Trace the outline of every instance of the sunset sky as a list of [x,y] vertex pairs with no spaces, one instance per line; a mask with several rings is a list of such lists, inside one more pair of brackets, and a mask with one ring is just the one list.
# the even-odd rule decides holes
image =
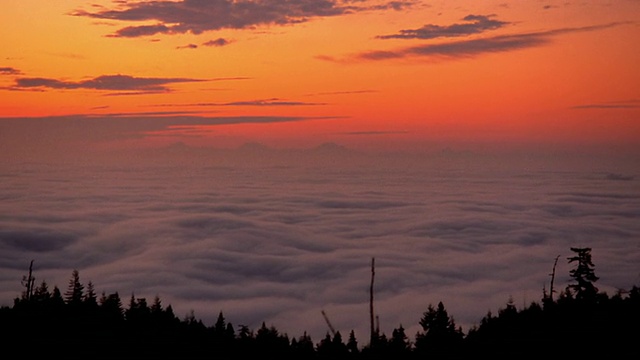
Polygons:
[[636,0],[538,1],[290,0],[70,1],[5,0],[0,17],[0,134],[3,152],[16,154],[77,146],[85,149],[164,145],[181,142],[191,146],[234,147],[253,141],[277,148],[298,148],[333,142],[358,150],[393,150],[484,149],[493,147],[586,149],[591,148],[635,151],[640,145],[640,2]]
[[[371,257],[376,257],[376,308],[387,334],[400,323],[415,335],[422,310],[442,300],[465,330],[512,298],[520,305],[539,298],[556,256],[566,259],[571,247],[592,247],[601,288],[610,293],[640,282],[640,0],[438,0],[189,0],[159,1],[2,0],[0,36],[0,306],[11,305],[32,258],[37,279],[64,289],[73,268],[102,291],[152,298],[157,294],[181,316],[193,310],[210,324],[222,309],[232,322],[257,327],[265,320],[296,336],[308,330],[318,341],[327,329],[319,310],[326,309],[335,325],[347,333],[351,327],[364,337],[368,324],[368,292]],[[558,288],[568,283],[568,263],[558,264]]]

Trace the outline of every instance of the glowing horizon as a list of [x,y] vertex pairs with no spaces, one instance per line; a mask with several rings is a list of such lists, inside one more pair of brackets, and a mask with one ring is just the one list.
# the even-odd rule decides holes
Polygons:
[[[499,1],[360,1],[339,0],[301,1],[165,1],[120,3],[115,1],[47,3],[30,0],[7,4],[2,15],[4,45],[0,51],[0,120],[27,118],[102,117],[108,119],[157,118],[165,127],[134,128],[139,146],[180,142],[197,146],[235,145],[255,141],[279,148],[332,141],[356,148],[375,150],[423,149],[431,144],[556,144],[578,148],[591,146],[637,148],[640,138],[640,74],[637,70],[640,54],[632,44],[640,38],[637,1],[567,3],[553,1],[506,3]],[[215,122],[213,118],[236,118],[236,122]],[[190,126],[190,134],[174,130],[178,126]],[[62,138],[68,144],[82,139]],[[181,118],[173,125],[166,119]],[[270,121],[251,121],[259,117]]]

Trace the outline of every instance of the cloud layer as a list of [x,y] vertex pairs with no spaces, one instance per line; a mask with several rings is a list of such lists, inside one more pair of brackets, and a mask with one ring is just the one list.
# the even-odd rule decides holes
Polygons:
[[[146,137],[151,134],[163,133],[179,127],[192,128],[208,126],[248,124],[262,124],[318,120],[337,119],[337,117],[272,116],[205,116],[195,115],[189,111],[154,111],[150,112],[124,113],[82,114],[62,116],[24,118],[0,118],[0,148],[7,154],[28,150],[33,152],[54,154],[53,149],[59,150],[68,149],[64,152],[75,151],[79,145],[88,149],[102,142]],[[66,157],[61,153],[55,153],[59,156]]]
[[401,324],[411,333],[417,332],[417,322],[428,305],[442,301],[465,331],[489,311],[498,311],[511,297],[518,306],[540,299],[555,257],[561,254],[556,285],[559,289],[567,284],[569,265],[564,261],[571,246],[591,246],[600,288],[611,293],[618,287],[627,288],[640,281],[640,250],[638,246],[640,203],[636,180],[615,181],[605,172],[526,170],[495,167],[495,162],[457,161],[446,159],[436,164],[375,161],[374,166],[341,166],[334,156],[330,166],[313,167],[314,162],[302,161],[305,165],[272,166],[260,161],[258,166],[191,166],[187,157],[178,167],[163,162],[153,166],[61,166],[34,165],[6,166],[0,184],[0,302],[8,305],[20,290],[20,281],[31,259],[35,259],[35,277],[65,290],[72,268],[78,268],[83,282],[93,281],[98,292],[118,291],[125,298],[132,294],[150,299],[158,295],[182,317],[191,310],[210,325],[221,310],[234,325],[245,324],[255,328],[264,321],[295,337],[307,330],[317,341],[328,331],[320,312],[325,309],[335,327],[345,333],[354,328],[359,339],[366,339],[368,320],[368,288],[371,257],[376,257],[376,310],[385,333]]

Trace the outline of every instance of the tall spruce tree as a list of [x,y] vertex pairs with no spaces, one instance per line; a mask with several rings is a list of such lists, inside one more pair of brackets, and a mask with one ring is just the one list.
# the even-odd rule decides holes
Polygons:
[[570,275],[575,281],[575,283],[570,284],[566,287],[574,292],[576,300],[595,300],[598,290],[594,284],[599,278],[595,275],[594,266],[591,257],[591,248],[571,248],[572,251],[576,253],[576,255],[567,258],[569,263],[577,263],[576,267],[570,271]]
[[65,301],[70,305],[78,305],[82,303],[84,296],[84,286],[81,284],[78,270],[74,269],[72,272],[72,274],[67,291],[65,293]]

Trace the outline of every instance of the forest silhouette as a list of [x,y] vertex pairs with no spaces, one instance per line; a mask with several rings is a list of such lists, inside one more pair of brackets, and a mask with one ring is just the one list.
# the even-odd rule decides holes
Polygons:
[[146,298],[137,298],[132,294],[126,306],[118,292],[98,296],[92,283],[82,284],[78,270],[73,270],[67,289],[63,294],[56,285],[51,291],[45,280],[36,285],[31,265],[22,282],[24,290],[11,307],[0,307],[1,344],[5,354],[14,354],[15,358],[110,359],[374,359],[468,359],[477,358],[508,359],[561,358],[592,359],[637,356],[637,342],[640,338],[640,288],[634,285],[630,290],[620,290],[612,296],[598,290],[590,248],[570,248],[575,255],[566,259],[575,266],[570,272],[572,282],[562,291],[554,290],[555,263],[553,269],[549,290],[544,289],[541,300],[518,310],[511,299],[495,314],[489,313],[475,326],[464,333],[442,303],[428,305],[418,322],[422,329],[412,336],[400,325],[388,334],[373,326],[365,344],[358,340],[354,331],[344,335],[330,327],[323,339],[312,339],[306,332],[294,338],[264,323],[256,330],[243,325],[235,326],[220,312],[215,324],[207,326],[192,313],[181,319],[174,314],[171,304],[165,307],[158,295],[149,303]]

